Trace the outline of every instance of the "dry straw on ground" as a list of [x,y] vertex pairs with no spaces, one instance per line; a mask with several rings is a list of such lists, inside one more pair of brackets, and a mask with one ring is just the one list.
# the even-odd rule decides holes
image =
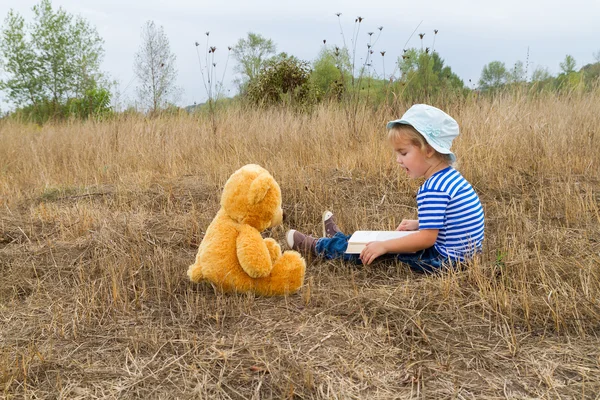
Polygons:
[[460,170],[479,192],[487,217],[485,252],[465,270],[438,277],[422,277],[400,265],[381,263],[367,267],[311,260],[302,292],[282,299],[216,294],[210,286],[190,284],[184,276],[205,230],[217,209],[221,187],[231,172],[246,163],[257,162],[270,170],[282,186],[287,222],[268,233],[283,243],[283,233],[289,226],[318,234],[321,210],[333,209],[344,230],[393,228],[405,217],[414,217],[417,182],[409,182],[396,166],[384,140],[384,122],[397,117],[405,107],[360,110],[357,116],[363,129],[358,136],[348,133],[348,115],[336,107],[323,106],[307,116],[281,110],[261,111],[230,109],[218,116],[218,135],[214,137],[208,120],[192,116],[158,119],[126,119],[104,122],[75,122],[41,127],[0,121],[0,392],[4,398],[148,398],[275,399],[504,398],[599,398],[600,388],[600,94],[563,98],[548,96],[536,99],[514,96],[457,103],[448,110],[461,123],[462,133],[455,146]]

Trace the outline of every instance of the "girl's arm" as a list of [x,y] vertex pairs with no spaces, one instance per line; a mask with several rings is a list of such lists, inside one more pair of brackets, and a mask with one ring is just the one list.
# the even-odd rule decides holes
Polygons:
[[399,231],[414,231],[419,229],[419,224],[418,220],[403,219],[400,224],[397,228],[396,230]]
[[425,249],[433,246],[437,238],[439,231],[438,229],[424,229],[412,234],[401,238],[378,242],[372,242],[368,243],[360,254],[360,258],[364,265],[369,265],[378,257],[387,253],[410,253]]

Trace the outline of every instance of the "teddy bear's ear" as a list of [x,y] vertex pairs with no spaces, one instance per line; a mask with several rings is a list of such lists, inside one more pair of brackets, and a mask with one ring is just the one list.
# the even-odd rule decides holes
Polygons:
[[250,204],[256,204],[263,200],[271,186],[272,178],[266,173],[261,173],[254,179],[250,186],[248,196]]

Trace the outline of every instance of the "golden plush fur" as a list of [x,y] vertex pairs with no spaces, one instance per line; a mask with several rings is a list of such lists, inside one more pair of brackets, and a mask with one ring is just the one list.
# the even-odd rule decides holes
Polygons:
[[221,199],[221,208],[209,226],[199,248],[195,263],[188,268],[188,276],[193,282],[208,281],[225,291],[252,292],[262,295],[281,295],[293,292],[299,289],[303,282],[305,273],[305,262],[298,252],[290,251],[282,252],[278,243],[272,238],[263,239],[260,232],[282,222],[281,193],[280,187],[268,171],[257,165],[249,164],[236,171],[226,182]]

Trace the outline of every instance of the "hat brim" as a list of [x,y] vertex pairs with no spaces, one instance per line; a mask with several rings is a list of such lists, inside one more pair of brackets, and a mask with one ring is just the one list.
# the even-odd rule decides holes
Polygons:
[[402,119],[391,121],[387,123],[386,127],[389,131],[392,128],[397,125],[408,125],[412,126],[416,130],[417,130],[429,145],[439,153],[444,154],[450,155],[452,162],[456,162],[456,157],[454,153],[448,149],[443,148],[429,140],[428,135],[424,134],[416,127],[407,121]]

